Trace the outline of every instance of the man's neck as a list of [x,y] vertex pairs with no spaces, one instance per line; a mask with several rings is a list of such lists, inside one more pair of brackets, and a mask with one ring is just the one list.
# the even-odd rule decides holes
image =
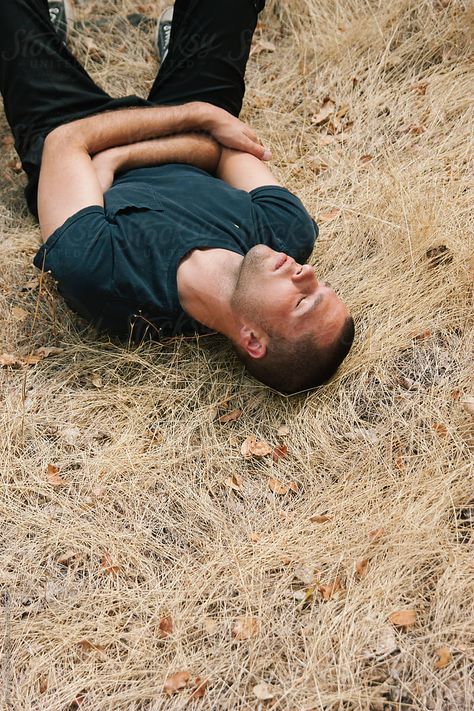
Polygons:
[[229,250],[217,248],[193,250],[180,262],[177,273],[178,295],[182,307],[191,317],[210,328],[219,332],[232,339],[237,337],[240,325],[231,308],[231,298],[234,291],[243,258],[242,256]]

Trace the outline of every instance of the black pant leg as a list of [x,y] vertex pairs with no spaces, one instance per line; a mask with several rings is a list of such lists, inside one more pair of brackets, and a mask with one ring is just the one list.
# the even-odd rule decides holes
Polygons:
[[15,146],[29,179],[26,195],[29,209],[36,215],[36,194],[44,137],[57,126],[82,117],[108,110],[148,104],[145,100],[133,96],[120,99],[113,99],[95,83],[58,37],[50,21],[47,0],[0,0],[0,90],[3,97],[5,113],[15,139]]
[[253,34],[257,23],[258,12],[263,9],[266,0],[175,0],[169,52],[150,91],[149,100],[157,104],[177,104],[189,101],[205,101],[221,107],[238,117],[240,112],[245,90],[244,76]]

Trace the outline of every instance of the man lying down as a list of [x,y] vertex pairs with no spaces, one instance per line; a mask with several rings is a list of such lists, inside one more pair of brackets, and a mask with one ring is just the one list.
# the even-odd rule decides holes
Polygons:
[[354,323],[342,301],[328,283],[319,280],[308,261],[317,236],[317,227],[298,198],[277,182],[265,162],[271,157],[251,128],[238,119],[245,90],[244,78],[252,37],[263,0],[178,0],[162,14],[157,30],[157,45],[162,63],[147,100],[133,95],[114,100],[96,85],[66,47],[69,8],[65,0],[9,0],[0,4],[0,80],[6,115],[29,183],[25,192],[29,210],[39,218],[43,244],[33,261],[38,268],[51,272],[69,306],[100,328],[127,338],[159,337],[216,331],[228,336],[248,370],[259,380],[277,390],[290,393],[316,386],[330,378],[348,353],[354,337]]

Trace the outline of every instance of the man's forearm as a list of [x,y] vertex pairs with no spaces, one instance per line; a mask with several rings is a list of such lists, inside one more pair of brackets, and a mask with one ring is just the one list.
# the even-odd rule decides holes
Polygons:
[[183,163],[195,166],[210,173],[215,173],[220,159],[221,151],[220,145],[212,138],[203,134],[195,134],[191,133],[160,138],[115,148],[98,155],[96,159],[109,159],[115,173],[129,169],[171,163]]
[[210,118],[212,114],[212,108],[201,102],[190,102],[179,106],[127,109],[99,114],[72,122],[59,127],[52,132],[47,139],[49,143],[57,141],[66,144],[74,143],[84,149],[91,155],[95,154],[113,147],[136,143],[172,134],[186,133],[192,131],[207,130]]

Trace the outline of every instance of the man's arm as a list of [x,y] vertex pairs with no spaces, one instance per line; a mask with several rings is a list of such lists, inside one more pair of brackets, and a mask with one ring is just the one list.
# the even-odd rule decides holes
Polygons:
[[269,185],[280,185],[266,164],[254,156],[244,152],[223,148],[217,169],[216,175],[230,185],[238,189],[246,191],[250,191],[258,187]]
[[207,131],[221,144],[242,150],[248,150],[263,159],[268,158],[268,152],[262,147],[253,131],[238,119],[221,109],[202,102],[191,102],[179,106],[130,109],[100,114],[60,126],[51,132],[46,139],[44,146],[38,193],[38,208],[42,235],[45,240],[69,217],[84,207],[103,204],[101,188],[91,160],[92,155],[116,146],[122,146],[172,134],[196,131]]
[[203,134],[194,134],[190,133],[166,137],[119,147],[112,148],[97,154],[93,157],[92,162],[97,174],[102,191],[106,192],[112,185],[115,174],[129,169],[173,163],[182,163],[194,166],[212,174],[216,172],[221,153],[221,145],[210,136]]

